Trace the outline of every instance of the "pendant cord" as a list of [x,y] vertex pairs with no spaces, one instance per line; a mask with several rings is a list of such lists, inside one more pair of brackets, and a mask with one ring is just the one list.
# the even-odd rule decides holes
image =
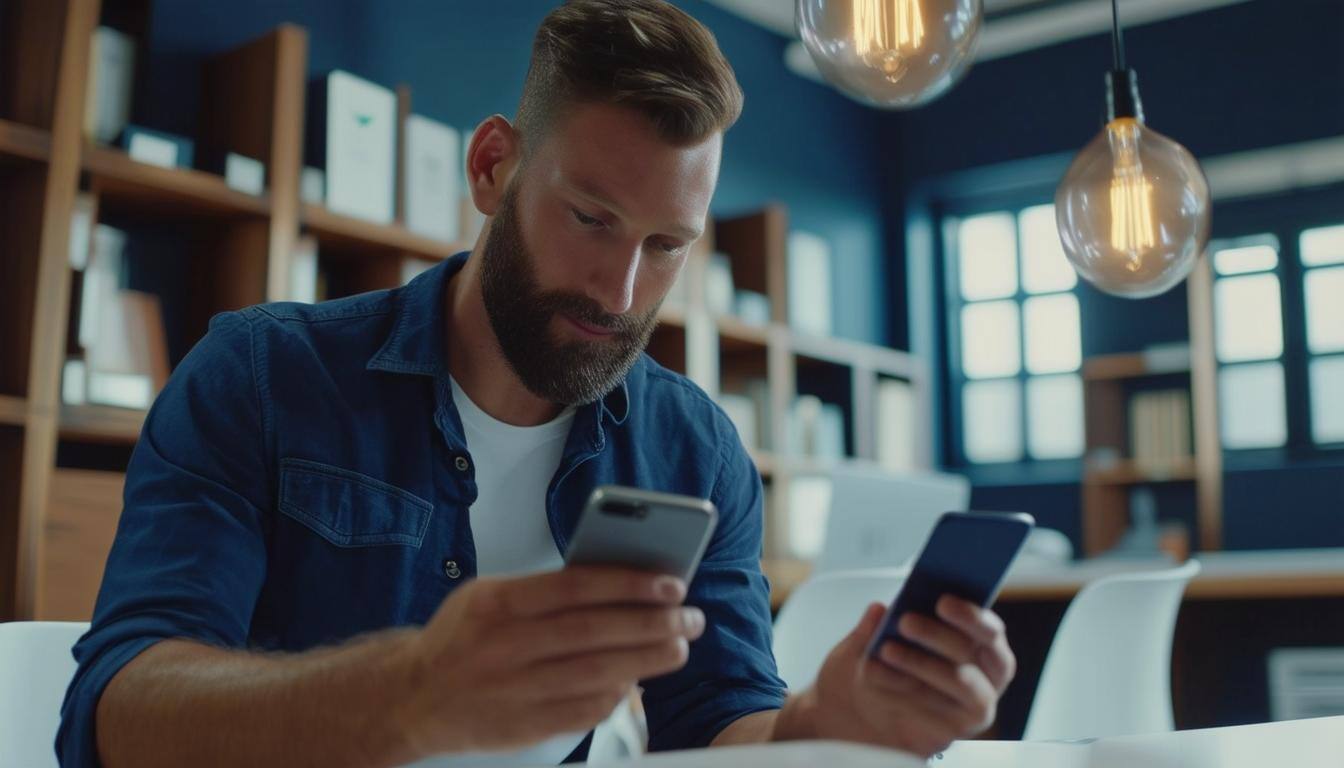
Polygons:
[[1113,26],[1112,30],[1113,56],[1113,65],[1116,70],[1123,70],[1127,68],[1126,65],[1122,30],[1119,19],[1118,10],[1118,0],[1112,0],[1112,6]]

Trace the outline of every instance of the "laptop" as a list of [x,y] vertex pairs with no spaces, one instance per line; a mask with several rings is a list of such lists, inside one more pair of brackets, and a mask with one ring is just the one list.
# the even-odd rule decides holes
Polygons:
[[928,472],[898,473],[872,468],[844,466],[831,471],[831,502],[820,553],[815,562],[813,574],[830,571],[903,566],[915,556],[943,512],[968,510],[971,490],[970,483],[962,476]]

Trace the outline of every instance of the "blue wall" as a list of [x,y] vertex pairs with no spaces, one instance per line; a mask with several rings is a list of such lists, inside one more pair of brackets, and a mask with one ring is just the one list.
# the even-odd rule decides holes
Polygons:
[[[492,112],[513,115],[526,71],[532,36],[539,22],[556,3],[552,0],[511,0],[507,3],[460,0],[247,0],[227,3],[203,3],[198,0],[160,0],[154,4],[150,82],[139,119],[159,128],[194,134],[198,98],[198,66],[203,57],[261,35],[280,22],[291,21],[309,29],[311,74],[341,67],[389,86],[410,84],[415,111],[468,131]],[[712,29],[734,67],[746,97],[742,118],[726,139],[720,183],[711,208],[715,215],[734,215],[776,200],[788,206],[793,227],[816,231],[831,242],[835,261],[833,295],[837,335],[886,344],[888,324],[886,235],[884,231],[882,167],[873,160],[882,132],[882,116],[855,104],[824,87],[787,73],[782,64],[784,39],[699,0],[677,3]]]
[[[1344,134],[1344,4],[1336,0],[1256,0],[1128,30],[1125,37],[1130,65],[1138,71],[1148,125],[1183,143],[1200,158]],[[904,199],[957,172],[1039,157],[1063,163],[1100,129],[1104,104],[1103,77],[1111,62],[1107,36],[1095,36],[977,65],[955,90],[922,110],[885,118],[902,137],[901,152],[887,164],[888,200]],[[1228,548],[1344,546],[1344,458],[1283,456],[1264,458],[1259,467],[1230,467],[1226,478],[1224,523]],[[1159,298],[1138,302],[1110,297],[1084,285],[1079,291],[1085,356],[1138,350],[1150,344],[1188,339],[1187,302],[1181,288]],[[1030,510],[1078,537],[1079,487],[1055,478],[1055,482],[977,485],[972,503],[985,508]],[[1313,195],[1303,194],[1249,204],[1264,219],[1288,218]],[[1241,212],[1221,217],[1215,204],[1214,236],[1229,234],[1245,224]],[[977,185],[942,184],[955,193],[992,203]],[[1053,181],[1020,191],[1042,203],[1052,198]],[[904,264],[903,241],[893,237],[894,261]],[[893,316],[890,334],[899,339],[904,330]],[[1189,509],[1170,509],[1174,517],[1187,517]],[[1174,499],[1171,507],[1192,504]]]

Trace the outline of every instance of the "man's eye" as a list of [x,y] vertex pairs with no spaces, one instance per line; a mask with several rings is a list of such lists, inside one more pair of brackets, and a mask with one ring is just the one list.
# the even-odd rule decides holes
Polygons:
[[603,222],[599,219],[585,214],[577,209],[571,209],[572,214],[577,222],[586,227],[598,227],[603,225]]

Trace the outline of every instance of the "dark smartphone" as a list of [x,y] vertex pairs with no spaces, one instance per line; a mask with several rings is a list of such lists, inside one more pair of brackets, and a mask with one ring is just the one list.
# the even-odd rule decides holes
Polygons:
[[678,576],[689,583],[709,542],[717,520],[717,511],[712,502],[693,497],[615,486],[602,486],[593,491],[569,544],[565,558],[567,564],[616,565]]
[[940,518],[916,560],[900,591],[887,611],[879,630],[869,644],[868,655],[877,659],[880,647],[887,641],[909,643],[897,630],[899,619],[908,611],[936,618],[936,603],[944,594],[950,594],[988,608],[997,595],[1007,572],[1034,525],[1034,520],[1030,515],[1018,513],[976,513],[948,512]]

